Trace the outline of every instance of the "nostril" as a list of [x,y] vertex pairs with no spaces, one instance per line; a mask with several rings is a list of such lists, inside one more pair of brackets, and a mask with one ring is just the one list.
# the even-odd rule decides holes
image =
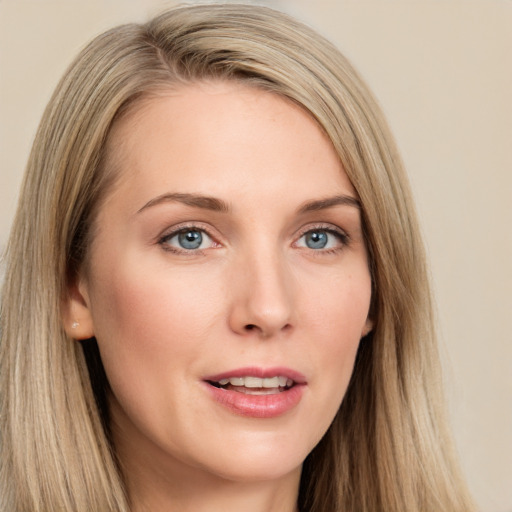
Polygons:
[[[244,327],[245,332],[249,332],[256,331],[260,332],[264,337],[267,337],[271,335],[273,331],[273,329],[266,330],[256,324],[246,324]],[[283,331],[288,331],[292,328],[291,324],[288,323],[281,327],[282,332]]]

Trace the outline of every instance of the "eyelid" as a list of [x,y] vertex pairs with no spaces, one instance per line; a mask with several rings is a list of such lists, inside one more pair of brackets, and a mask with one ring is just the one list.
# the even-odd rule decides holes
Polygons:
[[338,234],[341,236],[349,238],[348,234],[345,230],[334,224],[330,223],[322,222],[313,223],[302,226],[298,231],[297,236],[298,239],[305,234],[311,231],[317,230],[321,230]]
[[336,248],[313,250],[315,252],[319,253],[339,250],[345,247],[350,241],[350,237],[348,233],[340,227],[330,223],[320,223],[307,224],[299,229],[295,240],[294,245],[306,234],[312,231],[324,231],[332,234],[338,237],[340,241],[341,246]]
[[[157,238],[157,242],[164,250],[175,253],[189,255],[196,255],[204,253],[204,251],[221,246],[221,244],[216,236],[212,234],[212,230],[208,226],[201,222],[188,221],[178,224],[164,230]],[[189,231],[199,231],[205,233],[209,239],[213,242],[213,247],[203,248],[205,249],[186,249],[173,246],[166,243],[169,240],[180,233],[188,230]]]

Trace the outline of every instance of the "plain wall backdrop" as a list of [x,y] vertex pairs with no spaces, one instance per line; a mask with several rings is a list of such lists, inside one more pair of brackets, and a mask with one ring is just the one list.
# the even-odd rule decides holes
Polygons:
[[[457,445],[465,473],[482,512],[512,512],[512,336],[508,327],[512,309],[512,0],[269,0],[260,2],[295,15],[333,40],[365,77],[383,107],[397,139],[412,182],[430,258],[439,319],[443,355],[446,369],[447,393]],[[124,22],[143,21],[173,1],[153,0],[0,0],[0,251],[5,246],[29,149],[42,111],[60,76],[76,53],[91,38],[103,30]]]

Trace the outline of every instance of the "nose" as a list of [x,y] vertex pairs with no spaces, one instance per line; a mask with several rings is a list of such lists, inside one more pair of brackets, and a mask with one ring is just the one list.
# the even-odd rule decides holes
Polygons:
[[262,338],[270,338],[292,330],[294,322],[294,306],[293,279],[284,261],[277,254],[270,252],[266,254],[260,252],[249,257],[241,258],[237,268],[236,275],[232,275],[233,297],[229,319],[231,329],[238,334],[246,336],[250,335]]

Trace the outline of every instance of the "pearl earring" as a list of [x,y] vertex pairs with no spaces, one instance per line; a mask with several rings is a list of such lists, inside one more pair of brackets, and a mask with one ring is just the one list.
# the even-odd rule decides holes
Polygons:
[[79,325],[79,323],[75,321],[76,322],[73,322],[71,327],[73,328],[71,329],[74,329],[78,327]]

